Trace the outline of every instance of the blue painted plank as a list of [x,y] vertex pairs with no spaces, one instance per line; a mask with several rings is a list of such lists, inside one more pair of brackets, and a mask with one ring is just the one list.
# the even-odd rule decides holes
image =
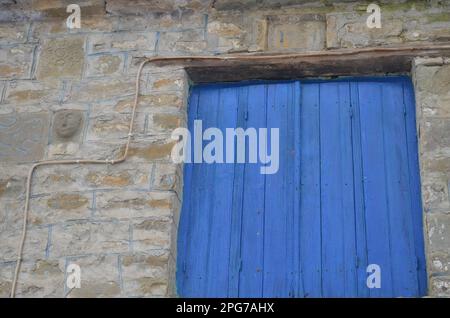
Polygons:
[[367,275],[366,270],[368,264],[366,231],[365,208],[364,187],[363,176],[364,174],[362,160],[361,129],[358,83],[350,83],[351,91],[352,136],[353,162],[353,182],[355,225],[355,235],[356,241],[355,264],[357,272],[357,297],[369,297],[369,290],[366,284]]
[[418,294],[418,286],[417,279],[412,220],[410,215],[411,207],[411,202],[409,186],[409,175],[407,151],[407,144],[405,126],[405,112],[403,100],[403,87],[401,82],[385,83],[382,87],[382,105],[381,110],[383,118],[384,142],[384,149],[386,169],[386,192],[388,204],[391,243],[391,262],[394,296],[411,297]]
[[[207,284],[206,294],[209,297],[228,297],[228,272],[230,253],[230,247],[231,223],[230,223],[232,208],[234,168],[232,164],[212,164],[214,171],[208,186],[216,192],[212,206],[208,212],[211,216],[209,227],[208,239],[209,245],[208,249]],[[214,120],[215,126],[224,134],[227,128],[235,128],[236,124],[238,104],[238,95],[235,89],[231,88],[219,88],[219,97],[218,106],[215,110],[215,105],[209,105],[210,109],[208,111],[215,112],[216,116]]]
[[350,105],[349,87],[347,83],[322,83],[320,89],[321,165],[321,190],[322,212],[322,275],[323,297],[335,297],[354,296],[356,292],[355,259],[355,230],[353,209],[352,156]]
[[[242,266],[241,257],[241,243],[242,221],[244,189],[245,163],[237,163],[238,154],[237,141],[235,144],[234,163],[235,161],[234,168],[233,193],[232,201],[231,224],[230,251],[229,272],[229,282],[228,291],[229,297],[239,297],[239,274]],[[237,122],[236,126],[239,128],[244,128],[247,108],[248,94],[246,87],[241,87],[237,89],[238,97]]]
[[365,210],[368,257],[368,263],[380,265],[382,284],[380,289],[370,289],[370,297],[393,297],[391,261],[392,256],[390,230],[388,208],[388,203],[386,199],[386,167],[385,163],[383,119],[381,108],[382,84],[378,83],[362,82],[359,85],[359,98],[361,127],[362,127],[361,137],[363,158]]
[[289,287],[287,281],[287,261],[288,255],[286,247],[287,217],[287,203],[285,195],[287,188],[286,175],[291,172],[286,170],[287,156],[287,130],[285,129],[287,124],[288,92],[288,88],[287,84],[274,84],[269,86],[268,93],[267,118],[267,127],[270,132],[270,128],[278,128],[280,133],[279,140],[280,162],[278,173],[266,175],[265,203],[264,246],[264,272],[263,297],[288,297],[289,293]]
[[411,217],[413,222],[414,236],[415,255],[417,262],[418,296],[423,296],[427,294],[427,280],[425,254],[423,230],[423,225],[421,193],[420,171],[418,155],[417,129],[416,126],[416,106],[413,87],[409,79],[402,80],[403,86],[403,94],[406,113],[405,120],[407,144],[407,152],[409,164],[409,186],[411,202]]
[[[208,251],[209,243],[208,230],[211,220],[211,207],[215,196],[214,189],[213,170],[215,165],[207,164],[203,162],[194,164],[194,170],[193,179],[202,181],[195,183],[193,198],[191,227],[192,232],[189,238],[191,246],[190,273],[190,279],[189,288],[186,293],[193,297],[205,297],[207,286]],[[199,97],[198,118],[202,120],[203,132],[206,128],[215,126],[214,118],[216,114],[210,110],[212,104],[217,105],[219,95],[217,89],[203,89]],[[203,147],[207,144],[204,140]]]
[[320,126],[319,115],[320,111],[319,88],[319,84],[302,84],[300,124],[301,130],[301,158],[300,162],[301,172],[301,181],[300,194],[301,198],[300,211],[300,224],[299,228],[300,244],[300,256],[301,278],[303,289],[302,297],[322,297],[321,275],[322,277],[321,265],[321,212],[320,189]]
[[[260,163],[246,163],[245,167],[244,184],[241,249],[242,266],[239,277],[239,297],[262,297],[263,272],[264,232],[264,227],[265,175],[260,173]],[[246,127],[252,127],[257,129],[266,127],[267,85],[263,84],[248,86],[248,116],[246,122]]]

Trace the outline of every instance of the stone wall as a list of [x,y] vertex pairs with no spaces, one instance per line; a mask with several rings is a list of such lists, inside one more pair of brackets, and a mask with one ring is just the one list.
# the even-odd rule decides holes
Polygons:
[[[79,1],[57,0],[0,0],[0,296],[5,297],[9,294],[21,230],[26,176],[32,163],[47,159],[113,159],[119,156],[126,141],[137,68],[143,56],[200,55],[247,52],[304,52],[333,49],[450,41],[450,3],[446,1],[381,1],[383,28],[368,30],[365,24],[368,1],[330,1],[280,0],[275,1],[195,0],[148,1],[144,0],[89,0]],[[141,80],[141,96],[134,129],[136,133],[128,161],[117,165],[98,165],[50,166],[38,169],[33,181],[28,231],[17,291],[17,297],[155,297],[175,295],[174,280],[177,223],[182,196],[182,167],[172,164],[169,159],[172,143],[170,133],[174,128],[185,125],[189,79],[181,66],[158,67],[149,65],[145,67]],[[431,295],[450,295],[450,219],[449,186],[450,172],[450,97],[448,93],[450,70],[443,60],[422,60],[417,60],[414,72],[417,92],[422,176]],[[71,263],[79,264],[82,270],[82,288],[70,291],[65,287],[66,267]],[[67,5],[75,1],[81,5],[81,29],[68,30],[65,25]]]
[[450,175],[450,59],[435,58],[431,59],[418,58],[415,62],[413,73],[416,91],[417,117],[419,136],[419,151],[421,175],[425,230],[425,239],[427,247],[427,256],[430,294],[438,296],[450,296],[450,197],[449,193]]

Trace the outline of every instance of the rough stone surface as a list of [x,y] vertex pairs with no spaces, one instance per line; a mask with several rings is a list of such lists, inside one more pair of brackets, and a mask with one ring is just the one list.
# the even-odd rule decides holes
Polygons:
[[450,141],[448,137],[450,133],[450,108],[448,86],[450,79],[450,66],[445,64],[444,59],[417,59],[413,72],[416,91],[418,126],[420,133],[419,146],[421,170],[423,204],[425,213],[428,266],[429,284],[429,295],[450,297],[449,280],[450,232],[450,197],[449,193],[450,179]]
[[70,37],[66,38],[49,40],[44,43],[39,61],[37,75],[38,79],[48,79],[50,78],[54,80],[62,78],[73,78],[80,79],[82,73],[84,61],[84,39],[79,37]]
[[23,114],[0,116],[0,162],[29,162],[38,160],[43,158],[49,129],[49,113],[30,113],[28,114]]
[[15,46],[11,48],[0,48],[0,79],[17,79],[30,78],[30,75],[32,63],[32,57],[34,50],[34,46],[26,45],[21,45],[19,46]]

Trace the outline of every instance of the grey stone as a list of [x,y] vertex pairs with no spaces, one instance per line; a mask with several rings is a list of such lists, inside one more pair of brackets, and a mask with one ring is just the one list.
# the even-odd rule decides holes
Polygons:
[[45,153],[45,149],[48,140],[49,122],[49,113],[25,113],[13,115],[0,116],[0,162],[30,162],[42,159]]
[[71,139],[75,136],[80,133],[82,127],[83,121],[83,114],[81,111],[73,110],[60,110],[55,113],[53,120],[53,126],[54,136],[55,136],[63,140]]
[[34,46],[26,45],[21,45],[19,46],[15,46],[11,48],[0,48],[0,79],[21,79],[30,78],[33,59]]
[[102,222],[80,221],[78,222],[73,222],[57,225],[53,228],[52,237],[53,243],[50,251],[50,255],[59,257],[62,256],[73,256],[87,254],[101,253],[105,251],[112,253],[119,253],[128,251],[129,243],[129,226],[128,222]]
[[66,298],[87,298],[110,297],[115,297],[120,296],[121,291],[119,277],[120,277],[118,265],[119,264],[117,255],[89,255],[91,256],[74,257],[68,258],[67,265],[71,264],[75,264],[80,267],[81,277],[80,288],[75,288],[70,290],[66,287]]
[[144,192],[116,190],[117,191],[99,192],[96,196],[96,216],[98,217],[124,219],[148,217],[170,217],[172,213],[171,212],[174,206],[175,198],[174,194],[169,192]]
[[447,254],[450,254],[450,212],[445,214],[431,214],[427,215],[428,231],[428,237],[430,252],[439,252]]

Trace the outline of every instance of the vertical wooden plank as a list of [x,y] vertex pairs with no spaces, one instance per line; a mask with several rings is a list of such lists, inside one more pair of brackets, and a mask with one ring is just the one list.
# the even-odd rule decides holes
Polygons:
[[342,172],[342,180],[339,186],[341,194],[343,226],[343,242],[344,250],[343,261],[344,267],[343,271],[344,275],[344,297],[357,297],[357,271],[355,259],[356,253],[356,228],[355,205],[353,171],[353,154],[352,131],[352,119],[353,115],[351,106],[350,83],[338,83],[339,105],[341,163],[340,168]]
[[320,124],[319,117],[320,111],[319,107],[320,103],[319,96],[319,84],[310,83],[306,83],[301,85],[301,116],[300,120],[301,134],[301,184],[300,191],[301,195],[300,214],[300,252],[301,280],[303,287],[303,297],[322,297],[321,277],[322,275],[321,264],[321,212],[320,189]]
[[300,222],[301,196],[301,146],[302,148],[301,139],[301,83],[297,80],[292,87],[293,93],[292,104],[289,115],[288,115],[291,120],[293,138],[292,139],[292,148],[293,158],[290,158],[291,162],[291,175],[292,179],[290,188],[291,190],[290,194],[293,199],[291,220],[289,222],[291,227],[290,231],[292,244],[291,258],[292,266],[291,270],[292,274],[291,282],[290,295],[292,297],[303,297],[304,293],[304,290],[301,277],[302,268],[300,260],[301,252]]
[[[260,173],[260,163],[246,163],[245,167],[243,207],[241,249],[242,266],[239,278],[239,297],[262,297],[263,270],[264,224],[265,176]],[[257,129],[266,127],[267,85],[261,84],[247,86],[248,92],[248,113],[246,122],[246,126]],[[247,153],[249,151],[247,143]]]
[[[184,163],[183,172],[184,177],[182,210],[180,216],[177,241],[177,271],[176,275],[177,291],[178,295],[183,296],[187,295],[186,290],[188,287],[190,275],[187,269],[190,256],[190,251],[189,236],[192,230],[191,222],[192,218],[192,211],[191,207],[192,201],[192,191],[194,186],[193,171],[195,166],[191,163]],[[198,88],[194,88],[191,93],[188,105],[188,127],[189,131],[193,131],[193,122],[197,115],[197,111],[200,92]]]
[[382,284],[380,289],[370,289],[370,297],[393,297],[391,262],[392,254],[391,256],[388,206],[389,202],[386,199],[386,172],[384,148],[384,138],[382,108],[382,93],[381,88],[382,84],[375,82],[361,82],[359,85],[359,100],[362,132],[361,136],[363,159],[364,183],[366,215],[366,227],[368,254],[368,263],[380,265]]
[[323,297],[341,297],[355,295],[356,287],[356,282],[354,262],[355,248],[355,231],[353,207],[352,162],[351,144],[349,88],[347,83],[330,82],[320,84],[320,98],[321,172],[322,229],[322,275]]
[[403,81],[403,89],[404,105],[406,112],[405,121],[407,144],[407,151],[409,166],[409,188],[411,195],[411,217],[413,222],[414,236],[415,256],[417,261],[418,291],[418,296],[423,296],[427,294],[427,280],[425,254],[423,228],[422,206],[421,195],[420,171],[418,155],[418,148],[416,122],[416,107],[413,86],[409,78]]
[[266,175],[265,208],[264,241],[264,272],[263,297],[287,297],[289,294],[289,287],[287,283],[287,258],[288,258],[286,237],[287,229],[287,219],[288,203],[285,195],[287,190],[287,184],[286,175],[291,172],[286,170],[287,158],[287,130],[288,86],[284,83],[269,85],[268,96],[267,119],[267,129],[275,128],[279,128],[279,141],[280,161],[278,173]]
[[[215,198],[214,188],[218,186],[213,179],[213,174],[214,165],[208,164],[203,162],[194,164],[195,165],[193,178],[196,180],[194,189],[193,198],[191,227],[192,233],[189,240],[191,245],[190,252],[190,261],[191,265],[189,271],[191,278],[189,282],[189,289],[185,291],[189,297],[205,297],[207,288],[208,266],[208,250],[210,237],[209,236],[209,228],[211,221],[211,213],[210,209]],[[213,87],[203,87],[199,98],[198,119],[202,119],[203,131],[209,127],[214,127],[215,123],[215,112],[211,110],[212,105],[218,105],[218,90]],[[207,142],[203,142],[203,149],[206,143]]]
[[418,295],[418,289],[412,220],[410,212],[411,206],[407,149],[407,142],[404,117],[406,115],[403,102],[403,87],[401,82],[396,80],[384,82],[382,88],[382,103],[384,139],[384,149],[386,165],[386,191],[387,199],[389,203],[388,208],[390,229],[391,247],[391,262],[394,296],[410,297]]
[[[229,284],[228,291],[229,297],[238,297],[239,293],[239,274],[242,265],[241,254],[242,215],[244,186],[245,164],[243,163],[237,163],[237,143],[235,143],[235,156],[233,189],[231,223],[230,246],[229,275]],[[247,109],[248,89],[244,87],[235,88],[238,96],[237,122],[236,127],[245,128],[245,118]]]
[[357,297],[369,297],[369,290],[366,284],[366,280],[367,276],[366,269],[368,265],[365,211],[364,185],[363,178],[364,172],[363,170],[361,136],[360,113],[358,83],[353,82],[349,85],[351,86],[351,110],[352,116],[353,166],[353,182],[355,224],[356,242],[356,251],[355,260],[357,271]]
[[[208,265],[207,269],[207,286],[206,295],[209,297],[228,297],[228,271],[230,252],[231,218],[233,191],[233,182],[234,168],[233,164],[217,163],[212,164],[214,171],[209,186],[213,188],[215,192],[214,200],[211,207],[207,212],[211,216],[209,227]],[[238,104],[238,96],[234,87],[223,87],[218,89],[219,93],[218,108],[210,104],[208,111],[215,112],[215,127],[219,128],[225,137],[226,128],[235,128],[236,124]]]

